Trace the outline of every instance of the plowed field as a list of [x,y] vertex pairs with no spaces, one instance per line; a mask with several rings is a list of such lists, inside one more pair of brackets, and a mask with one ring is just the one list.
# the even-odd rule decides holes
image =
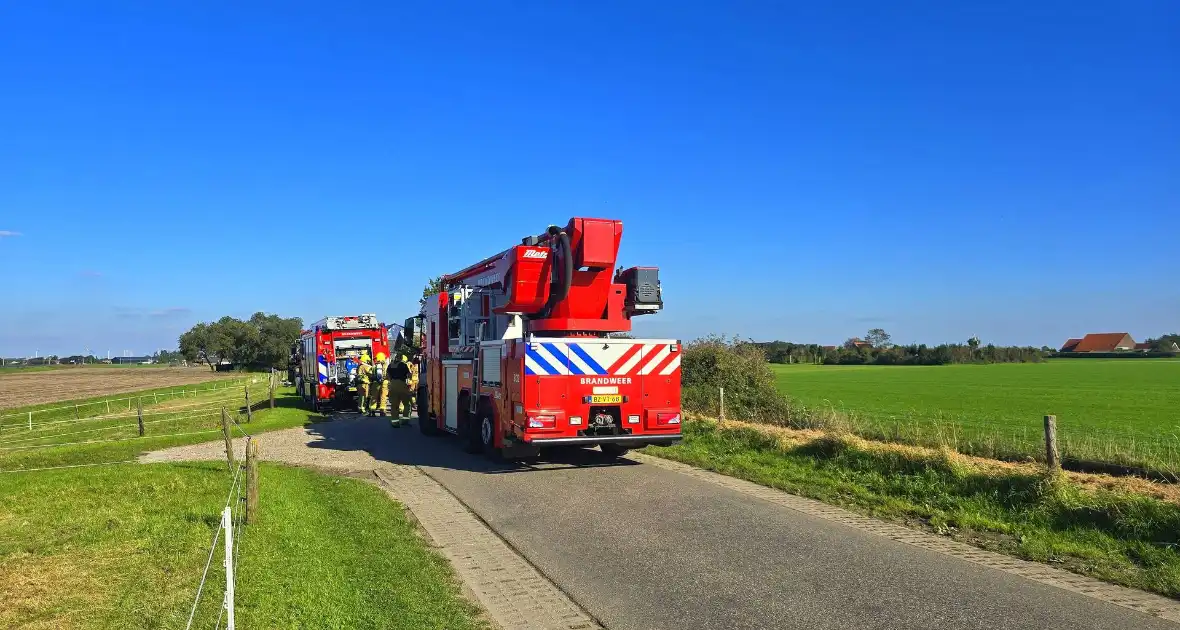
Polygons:
[[205,382],[221,378],[234,378],[241,375],[229,372],[216,373],[204,367],[180,368],[100,367],[79,367],[22,373],[11,373],[0,375],[0,409],[6,409],[65,400],[72,400],[140,390]]

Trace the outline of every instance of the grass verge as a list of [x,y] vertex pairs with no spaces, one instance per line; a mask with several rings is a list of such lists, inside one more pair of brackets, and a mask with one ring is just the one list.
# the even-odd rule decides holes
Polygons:
[[[223,462],[118,466],[0,475],[0,627],[55,628],[184,628],[225,498],[228,479]],[[242,627],[391,628],[480,628],[476,610],[463,599],[445,561],[427,549],[400,508],[370,483],[265,463],[260,472],[260,509],[258,522],[244,528],[237,586],[237,618]],[[217,616],[224,579],[219,554],[214,560],[194,627],[212,627]]]
[[981,466],[947,449],[935,450],[869,442],[848,436],[801,432],[792,437],[785,431],[748,426],[718,428],[713,421],[694,420],[684,426],[685,441],[672,447],[649,447],[645,452],[849,508],[870,515],[947,535],[979,547],[1051,564],[1082,574],[1176,598],[1180,597],[1180,506],[1176,502],[1116,489],[1082,487],[1065,475],[1049,476],[1024,467]]

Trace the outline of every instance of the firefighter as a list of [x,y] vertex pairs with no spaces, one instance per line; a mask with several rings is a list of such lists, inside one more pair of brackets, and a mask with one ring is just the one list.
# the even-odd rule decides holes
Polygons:
[[370,379],[370,393],[369,414],[373,416],[380,415],[385,417],[388,400],[389,383],[385,378],[388,366],[384,352],[379,352],[372,367]]
[[362,355],[359,367],[357,369],[357,390],[358,410],[362,413],[367,413],[367,409],[369,402],[369,398],[368,394],[371,370],[370,359],[367,353]]
[[411,415],[411,398],[409,386],[407,381],[410,377],[410,370],[408,366],[406,357],[402,354],[390,369],[387,378],[389,382],[390,406],[391,413],[394,417],[391,421],[391,425],[396,428],[408,423]]

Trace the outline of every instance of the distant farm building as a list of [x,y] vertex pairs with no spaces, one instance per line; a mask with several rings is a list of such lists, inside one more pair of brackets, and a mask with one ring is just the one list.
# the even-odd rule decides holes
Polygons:
[[136,357],[122,356],[120,357],[112,357],[111,362],[115,364],[138,364],[151,363],[152,359],[151,357]]
[[1138,345],[1128,333],[1090,333],[1079,339],[1075,338],[1067,340],[1059,352],[1064,353],[1086,353],[1099,352],[1103,353],[1136,350]]

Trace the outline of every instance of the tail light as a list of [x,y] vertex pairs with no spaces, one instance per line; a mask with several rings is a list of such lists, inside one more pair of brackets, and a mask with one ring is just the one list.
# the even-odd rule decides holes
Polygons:
[[538,415],[536,416],[532,416],[528,418],[528,428],[555,428],[555,416],[551,415]]

